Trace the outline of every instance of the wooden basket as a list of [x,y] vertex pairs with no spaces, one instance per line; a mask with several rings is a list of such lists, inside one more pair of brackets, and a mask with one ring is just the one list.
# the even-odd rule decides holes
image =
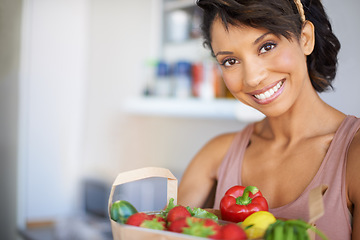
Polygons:
[[[205,239],[203,238],[165,231],[148,229],[119,223],[111,219],[110,210],[111,206],[114,201],[113,197],[116,187],[122,184],[153,177],[167,178],[167,204],[172,197],[174,200],[174,204],[177,205],[177,192],[178,182],[174,175],[167,169],[155,167],[146,167],[121,173],[117,176],[112,186],[108,203],[108,211],[113,237],[114,240],[137,240],[141,239],[152,240],[170,240]],[[319,187],[312,189],[309,195],[309,209],[310,223],[312,224],[323,215],[324,211],[323,200],[323,195],[328,187],[324,185],[319,186]],[[311,240],[315,240],[315,235],[313,231],[308,231]]]

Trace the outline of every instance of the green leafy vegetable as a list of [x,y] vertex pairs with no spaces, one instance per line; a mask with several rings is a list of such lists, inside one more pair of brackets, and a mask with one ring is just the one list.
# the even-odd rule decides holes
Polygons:
[[207,211],[205,209],[193,207],[195,208],[191,209],[190,207],[187,207],[188,211],[190,212],[192,216],[200,218],[209,218],[217,221],[218,219],[218,217],[214,214]]
[[[214,214],[207,211],[205,209],[199,208],[194,207],[193,209],[188,206],[186,207],[193,217],[204,218],[209,218],[216,221],[218,220],[218,217]],[[166,208],[166,209],[161,212],[162,216],[166,218],[167,215],[170,210],[176,206],[179,206],[174,204],[174,200],[175,199],[171,198]]]

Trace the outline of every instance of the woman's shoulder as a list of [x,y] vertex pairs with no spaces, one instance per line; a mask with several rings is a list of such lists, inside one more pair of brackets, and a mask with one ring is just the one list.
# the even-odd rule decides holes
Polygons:
[[209,144],[215,145],[219,145],[225,144],[225,145],[233,141],[234,137],[240,132],[226,132],[228,133],[224,133],[217,135],[211,139],[210,140],[208,143]]
[[204,172],[206,169],[211,172],[211,174],[214,178],[217,174],[217,171],[219,166],[224,158],[231,147],[233,143],[235,138],[239,139],[239,138],[243,132],[247,127],[238,131],[223,133],[217,135],[210,139],[200,150],[195,156],[191,162],[191,166],[196,166],[196,168],[202,166]]
[[211,162],[214,164],[215,168],[217,168],[231,147],[234,142],[240,141],[241,137],[246,129],[248,128],[246,126],[244,129],[237,131],[224,133],[217,135],[208,141],[203,147],[198,154],[199,157],[205,161]]
[[242,130],[238,131],[236,131],[224,133],[219,134],[210,139],[202,148],[198,153],[197,156],[198,156],[202,159],[208,159],[205,161],[211,161],[210,158],[216,166],[221,161],[231,146],[233,142],[237,135],[241,134]]
[[227,132],[229,133],[224,133],[217,135],[208,141],[203,148],[202,151],[206,151],[209,155],[216,156],[216,160],[222,157],[229,148],[238,132]]
[[252,129],[253,125],[252,123],[244,128],[238,131],[236,131],[224,133],[217,135],[208,141],[205,147],[214,148],[214,147],[219,148],[221,148],[227,150],[230,146],[236,137],[240,138],[246,131]]

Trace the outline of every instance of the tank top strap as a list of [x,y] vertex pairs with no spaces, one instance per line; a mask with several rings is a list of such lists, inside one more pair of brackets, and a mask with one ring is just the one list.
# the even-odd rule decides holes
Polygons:
[[360,119],[353,116],[349,115],[343,121],[336,132],[330,145],[325,157],[323,161],[324,162],[319,170],[320,173],[319,178],[314,181],[313,184],[321,184],[325,182],[330,184],[336,182],[344,185],[345,177],[345,171],[347,155],[348,149],[351,143],[354,136],[358,130],[360,126]]
[[230,187],[240,184],[239,180],[242,179],[236,176],[241,176],[241,167],[243,159],[243,156],[248,145],[252,133],[253,131],[254,125],[253,123],[248,125],[243,129],[235,134],[234,138],[219,168],[218,173],[218,180],[216,189],[216,193],[214,206],[215,210],[219,208],[221,198]]
[[354,116],[348,115],[344,120],[343,122],[337,131],[331,144],[331,147],[329,148],[328,155],[335,154],[341,154],[346,153],[354,136],[360,127],[360,119]]

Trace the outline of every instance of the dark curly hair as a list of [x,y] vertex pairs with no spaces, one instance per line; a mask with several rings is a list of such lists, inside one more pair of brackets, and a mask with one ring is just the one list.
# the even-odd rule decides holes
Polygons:
[[[211,44],[211,27],[215,18],[219,17],[227,29],[229,25],[245,25],[256,28],[265,28],[277,36],[281,35],[290,40],[294,37],[299,40],[303,24],[300,15],[294,0],[197,0],[197,4],[203,11],[203,20],[201,28],[203,33],[204,41],[204,45],[210,49],[213,56],[214,55]],[[337,56],[340,49],[340,42],[334,34],[328,17],[320,0],[301,0],[304,10],[306,19],[314,24],[315,28],[315,46],[313,51],[307,58],[308,72],[314,89],[318,92],[322,92],[327,90],[333,88],[332,83],[336,75],[338,61]]]

